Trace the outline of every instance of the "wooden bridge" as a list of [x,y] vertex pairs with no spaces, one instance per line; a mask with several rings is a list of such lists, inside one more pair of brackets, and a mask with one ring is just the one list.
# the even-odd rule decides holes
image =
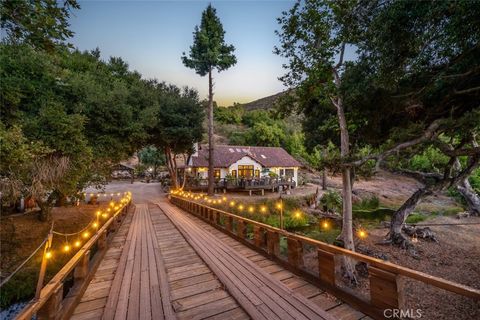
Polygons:
[[[111,232],[107,246],[100,246],[93,257],[89,257],[90,250],[86,250],[70,263],[66,271],[62,271],[45,287],[40,299],[29,304],[18,318],[27,320],[35,313],[39,319],[231,319],[384,319],[383,310],[389,308],[401,308],[403,301],[403,278],[413,279],[480,301],[480,291],[379,260],[313,240],[172,195],[171,201],[162,198],[155,202],[137,205],[127,214],[120,215],[122,222],[105,225],[105,235],[109,226],[116,226],[116,232]],[[368,298],[363,298],[341,286],[336,277],[338,269],[336,261],[341,256],[348,256],[368,264],[370,286]],[[308,251],[318,254],[318,273],[312,274],[304,269],[303,258]],[[64,284],[71,274],[74,280],[73,289],[65,290]],[[281,250],[280,242],[287,242],[286,253]],[[96,239],[92,239],[87,249],[93,248]],[[253,232],[253,239],[248,238]]]

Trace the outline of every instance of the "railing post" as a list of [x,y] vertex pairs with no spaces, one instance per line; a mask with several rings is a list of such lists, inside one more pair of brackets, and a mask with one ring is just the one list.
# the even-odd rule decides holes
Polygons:
[[372,305],[380,309],[401,309],[404,305],[404,280],[400,275],[383,270],[369,265],[368,270],[370,282],[370,299]]
[[241,239],[245,239],[246,237],[247,230],[245,222],[242,220],[238,220],[237,223],[237,236],[241,238]]
[[75,281],[85,279],[88,274],[89,270],[90,253],[90,249],[84,253],[84,254],[80,261],[77,265],[74,270],[74,279]]
[[233,221],[233,217],[229,216],[226,216],[225,219],[225,229],[229,231],[230,232],[232,232]]
[[253,226],[254,236],[254,242],[255,246],[260,247],[258,248],[263,248],[265,243],[264,232],[263,234],[264,229],[262,227],[255,225]]
[[62,300],[63,300],[63,283],[61,283],[43,306],[38,310],[37,315],[37,319],[41,320],[44,319],[55,319],[58,314]]
[[107,245],[107,234],[104,230],[99,236],[97,240],[97,245],[100,250],[106,249]]
[[214,221],[215,225],[220,225],[220,222],[221,218],[220,220],[221,215],[218,211],[214,211]]
[[321,249],[317,249],[318,256],[318,260],[319,276],[320,280],[334,287],[335,285],[335,255],[327,251]]
[[267,250],[268,254],[279,257],[280,253],[280,240],[279,233],[274,231],[268,230],[267,231]]
[[287,250],[288,262],[293,266],[297,268],[301,268],[304,264],[303,259],[303,247],[302,242],[296,239],[289,237],[287,237]]

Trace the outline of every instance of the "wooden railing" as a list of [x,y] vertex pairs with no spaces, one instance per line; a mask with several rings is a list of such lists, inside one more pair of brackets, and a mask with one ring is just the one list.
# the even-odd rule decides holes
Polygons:
[[[171,194],[170,201],[181,208],[201,218],[226,233],[268,257],[278,262],[288,269],[300,275],[361,311],[376,319],[384,319],[384,309],[405,309],[404,294],[404,279],[410,279],[476,300],[480,300],[480,290],[430,275],[365,255],[283,230],[240,216],[179,197]],[[354,260],[366,263],[369,277],[369,297],[362,296],[346,286],[340,286],[338,275],[341,257],[348,257]],[[309,247],[317,251],[317,272],[312,272],[304,267],[304,251]],[[281,239],[287,242],[286,254],[282,255],[280,243]],[[248,233],[253,234],[252,240],[248,238]]]
[[[88,285],[105,254],[107,249],[107,242],[118,229],[127,213],[131,202],[129,201],[115,212],[105,223],[76,253],[67,263],[42,289],[40,293],[40,297],[29,302],[15,319],[23,320],[30,319],[35,315],[37,319],[68,319],[71,315],[79,302]],[[64,283],[69,282],[68,288]]]
[[[267,177],[257,178],[251,177],[253,178],[233,178],[229,179],[225,178],[217,179],[215,182],[215,189],[260,189],[262,188],[267,189],[281,185],[288,186],[295,186],[294,180],[290,177],[283,177],[273,178]],[[208,184],[208,179],[187,177],[185,185],[186,187],[195,188],[207,188]],[[179,183],[182,184],[182,181]]]

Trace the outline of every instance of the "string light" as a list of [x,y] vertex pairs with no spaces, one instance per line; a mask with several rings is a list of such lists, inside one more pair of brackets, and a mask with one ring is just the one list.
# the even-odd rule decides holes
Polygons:
[[79,246],[80,248],[81,242],[82,241],[77,240],[74,244],[74,246],[78,248]]
[[328,222],[329,221],[325,221],[322,223],[322,227],[325,229],[328,229],[330,226]]
[[295,210],[294,217],[298,219],[302,216],[302,213],[301,212],[297,210],[296,212]]
[[230,201],[230,207],[234,207],[235,205],[235,201]]
[[224,195],[222,198],[223,201],[227,201],[227,199]]
[[263,205],[260,207],[260,211],[263,213],[265,213],[267,211],[267,207]]
[[93,225],[94,228],[97,228],[98,227],[98,223],[96,222],[94,222]]
[[252,213],[254,212],[254,207],[252,206],[251,205],[248,209],[249,212]]
[[89,232],[85,231],[82,235],[85,239],[86,238],[89,236]]
[[365,230],[361,229],[358,231],[358,234],[359,238],[363,239],[367,237],[367,232]]
[[244,209],[244,206],[240,204],[238,207],[238,210],[241,211]]
[[51,250],[49,248],[45,254],[45,258],[48,259],[50,259],[52,256],[53,255]]
[[281,202],[280,202],[276,204],[276,206],[278,209],[282,209],[283,206]]
[[64,252],[69,252],[70,250],[70,245],[67,243],[64,247]]

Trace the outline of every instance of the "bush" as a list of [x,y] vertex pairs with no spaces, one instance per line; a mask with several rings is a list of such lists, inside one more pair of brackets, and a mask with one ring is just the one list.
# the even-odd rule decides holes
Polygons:
[[378,209],[380,204],[379,198],[376,196],[374,195],[369,198],[363,199],[358,203],[357,202],[354,206],[353,205],[354,209],[363,210],[371,210]]
[[320,204],[322,205],[323,209],[327,211],[340,212],[342,211],[342,203],[343,205],[342,198],[340,194],[341,193],[331,190],[329,191],[328,191],[322,196],[320,200]]

